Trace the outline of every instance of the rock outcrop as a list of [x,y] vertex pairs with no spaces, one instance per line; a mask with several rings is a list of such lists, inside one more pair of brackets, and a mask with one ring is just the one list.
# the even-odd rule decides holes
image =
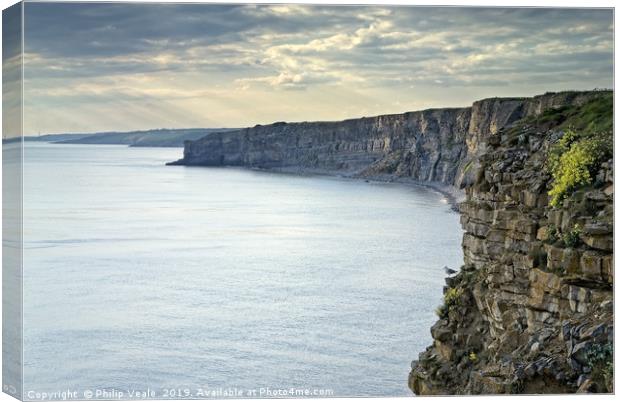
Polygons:
[[379,178],[406,179],[452,186],[465,190],[466,198],[460,206],[463,235],[464,265],[459,273],[446,279],[445,304],[438,309],[439,320],[431,329],[433,344],[413,363],[408,385],[417,394],[612,392],[613,376],[612,354],[613,348],[613,160],[603,163],[592,185],[578,189],[559,206],[549,206],[550,175],[545,167],[550,150],[564,134],[562,122],[552,115],[541,117],[546,111],[570,109],[575,113],[610,92],[555,92],[531,98],[486,99],[461,109],[438,109],[337,122],[279,123],[212,135],[185,144],[184,158],[172,164],[216,166],[239,166]]

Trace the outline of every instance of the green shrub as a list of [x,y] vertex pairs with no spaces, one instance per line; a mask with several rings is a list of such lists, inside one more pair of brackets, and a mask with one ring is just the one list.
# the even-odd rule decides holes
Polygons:
[[553,225],[549,225],[548,227],[548,231],[547,242],[550,244],[552,244],[558,241],[559,240],[558,236],[558,232],[557,228]]
[[594,97],[582,105],[577,105],[547,110],[538,117],[538,122],[556,122],[558,128],[566,130],[564,136],[551,148],[547,162],[547,167],[553,178],[552,188],[549,192],[552,206],[559,206],[563,200],[578,188],[592,183],[601,163],[612,157],[613,153],[613,91],[601,91],[599,95]]
[[444,303],[449,307],[455,306],[458,305],[459,300],[461,296],[463,293],[463,289],[459,288],[450,288],[446,293],[444,296]]
[[444,304],[440,306],[436,309],[436,313],[439,317],[443,319],[447,318],[449,313],[454,307],[459,305],[460,298],[463,293],[463,289],[459,288],[449,288],[444,295]]
[[592,377],[596,382],[603,383],[607,389],[608,392],[612,392],[613,384],[613,343],[606,343],[604,344],[595,344],[590,347],[586,354],[586,359],[587,365],[592,371]]
[[574,228],[568,232],[563,234],[562,239],[566,247],[570,248],[574,248],[575,247],[579,244],[580,240],[580,236],[582,232],[581,228],[576,224],[575,224]]
[[553,182],[549,194],[551,198],[551,205],[558,207],[562,201],[576,189],[583,186],[591,184],[601,164],[612,156],[613,150],[613,139],[610,133],[591,134],[585,135],[568,130],[551,150],[547,162],[547,167],[552,176]]
[[448,317],[448,313],[449,313],[448,309],[445,305],[441,305],[440,307],[439,305],[435,311],[436,315],[441,319],[444,319]]

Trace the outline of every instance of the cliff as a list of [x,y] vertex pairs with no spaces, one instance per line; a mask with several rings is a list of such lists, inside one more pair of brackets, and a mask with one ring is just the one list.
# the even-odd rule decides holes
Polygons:
[[[612,95],[609,91],[551,93],[531,98],[486,99],[461,109],[438,109],[337,122],[279,123],[224,133],[215,133],[203,139],[185,142],[184,158],[172,164],[216,166],[243,166],[301,172],[315,172],[354,176],[412,180],[453,186],[465,191],[465,200],[460,206],[463,237],[464,264],[459,273],[446,279],[444,304],[437,309],[439,320],[431,329],[433,343],[412,364],[409,387],[419,394],[612,392],[613,370],[613,166],[611,147],[596,156],[600,161],[588,154],[601,132],[611,131]],[[583,173],[554,204],[551,195],[566,177],[551,175],[550,164],[554,154],[559,159],[568,148],[578,154],[591,171],[580,170],[579,159],[566,158],[569,177],[573,170]],[[589,135],[582,138],[570,133],[569,126]]]
[[406,178],[422,182],[432,182],[461,188],[471,180],[477,163],[477,156],[485,152],[487,138],[503,127],[525,117],[537,114],[551,107],[583,103],[596,94],[592,92],[564,92],[547,94],[530,98],[492,98],[475,102],[471,107],[452,109],[437,109],[332,122],[277,123],[222,133],[213,133],[199,140],[185,142],[184,157],[171,165],[240,166],[298,172],[335,174],[362,177]]
[[[480,171],[466,190],[466,200],[461,206],[461,222],[465,232],[463,237],[464,265],[459,274],[446,280],[445,303],[438,311],[440,319],[430,330],[435,342],[411,365],[410,386],[416,394],[527,393],[613,392],[613,160],[606,160],[597,166],[588,184],[573,188],[557,206],[551,206],[549,192],[556,185],[548,171],[550,155],[570,139],[567,127],[578,125],[581,130],[587,130],[605,119],[611,125],[612,106],[610,93],[581,106],[564,106],[561,113],[552,109],[537,117],[523,120],[503,128],[488,139],[486,152],[479,157]],[[588,143],[609,135],[606,158],[611,156],[611,134],[593,130]],[[576,161],[567,157],[569,174],[578,174],[580,167]]]

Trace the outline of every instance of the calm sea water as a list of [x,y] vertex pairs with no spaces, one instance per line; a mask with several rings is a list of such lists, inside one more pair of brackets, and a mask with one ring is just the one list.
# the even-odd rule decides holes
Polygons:
[[180,158],[181,149],[129,148],[122,146],[61,145],[28,143],[25,153],[24,258],[24,388],[27,399],[33,399],[29,391],[44,392],[100,390],[93,398],[114,399],[121,392],[152,390],[148,397],[185,396],[227,389],[262,392],[288,389],[331,390],[334,396],[411,396],[406,384],[410,363],[431,341],[429,329],[436,319],[434,309],[440,302],[445,266],[458,267],[462,259],[458,218],[439,194],[428,189],[325,177],[306,177],[226,168],[166,167],[163,163]]

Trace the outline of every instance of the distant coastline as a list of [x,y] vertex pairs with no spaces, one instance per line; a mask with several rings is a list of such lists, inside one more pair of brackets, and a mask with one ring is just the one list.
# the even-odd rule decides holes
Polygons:
[[[66,134],[48,134],[37,136],[23,136],[24,141],[35,142],[46,142],[66,144],[121,145],[127,145],[133,147],[183,147],[185,141],[199,139],[216,132],[224,132],[234,130],[238,130],[233,128],[190,128],[188,129],[159,129],[119,132],[76,133]],[[14,137],[14,138],[3,140],[3,142],[16,142],[20,137]]]

